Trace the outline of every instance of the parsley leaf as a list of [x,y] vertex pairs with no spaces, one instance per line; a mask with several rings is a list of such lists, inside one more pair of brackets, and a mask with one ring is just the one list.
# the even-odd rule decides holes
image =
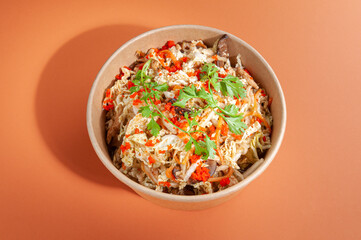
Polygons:
[[215,108],[217,105],[217,100],[213,98],[213,95],[209,93],[203,88],[201,88],[197,93],[197,97],[201,98],[207,101],[208,105],[212,108]]
[[237,116],[233,116],[225,117],[227,116],[220,114],[222,113],[216,113],[225,120],[228,125],[229,130],[234,133],[238,135],[240,135],[244,132],[247,127],[247,125],[246,124],[242,122],[243,115],[241,114]]
[[152,87],[157,90],[162,92],[167,91],[169,87],[167,83],[163,83],[163,84]]
[[173,102],[173,106],[176,106],[184,108],[186,104],[190,99],[198,97],[197,96],[197,91],[194,85],[192,85],[192,86],[181,89],[179,94],[178,101],[174,103]]
[[140,90],[140,86],[134,86],[130,88],[130,92],[132,93],[137,92]]
[[190,138],[190,139],[185,146],[185,150],[188,152],[191,148],[193,142],[193,138]]
[[216,143],[209,138],[208,135],[204,135],[206,136],[205,141],[206,145],[207,153],[205,157],[207,158],[205,159],[211,158],[209,159],[214,159],[216,151],[215,150],[217,146],[216,147]]
[[243,83],[236,77],[231,75],[227,75],[224,79],[218,77],[218,69],[215,64],[211,63],[207,63],[203,65],[202,70],[201,77],[200,81],[210,81],[210,82],[216,91],[222,90],[221,91],[224,96],[227,96],[240,98],[244,98],[246,95],[245,89],[243,87]]
[[200,109],[198,110],[196,110],[190,113],[190,117],[194,118],[199,115],[202,110]]
[[156,136],[160,133],[158,132],[162,129],[160,127],[154,119],[153,117],[149,123],[148,123],[147,127],[148,131],[149,129],[150,131],[153,136]]
[[207,149],[205,145],[206,145],[206,143],[201,141],[199,141],[199,142],[194,139],[193,138],[193,143],[195,147],[195,154],[198,155],[202,155],[203,153],[207,154]]
[[201,81],[205,81],[212,78],[216,76],[218,77],[217,70],[218,72],[218,69],[215,64],[211,63],[207,63],[203,65],[200,76],[201,77]]
[[219,110],[221,110],[221,113],[216,113],[220,116],[225,120],[228,125],[230,131],[238,135],[242,134],[247,127],[247,125],[246,124],[242,122],[243,116],[243,114],[238,114],[239,110],[239,108],[234,105],[226,105],[224,109],[218,107]]
[[141,116],[149,118],[151,116],[152,112],[152,111],[149,106],[149,105],[141,107],[140,106],[139,112],[143,115]]
[[194,117],[192,120],[189,119],[188,114],[186,111],[184,115],[189,125],[189,129],[191,129],[195,126],[198,126],[198,123]]
[[237,98],[243,98],[246,96],[246,92],[244,88],[243,83],[236,77],[229,75],[227,75],[220,83],[220,88],[223,95],[226,96],[234,97],[235,96]]
[[224,113],[230,116],[238,115],[239,109],[239,108],[234,105],[228,104],[228,106],[227,104],[223,110]]

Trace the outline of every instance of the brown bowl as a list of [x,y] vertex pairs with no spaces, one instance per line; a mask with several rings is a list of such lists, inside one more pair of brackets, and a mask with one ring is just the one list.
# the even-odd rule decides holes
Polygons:
[[[131,188],[142,197],[155,203],[162,206],[175,209],[190,210],[203,209],[215,206],[224,202],[232,197],[262,173],[268,166],[275,156],[281,144],[284,135],[286,124],[286,108],[284,96],[279,82],[275,74],[269,65],[259,53],[244,41],[233,35],[217,29],[203,26],[193,25],[176,25],[155,29],[144,33],[128,41],[113,54],[102,67],[95,80],[91,89],[88,101],[87,110],[87,127],[91,142],[97,154],[100,159],[110,172],[122,182]],[[179,41],[188,40],[201,39],[210,47],[222,34],[227,34],[230,38],[229,44],[230,58],[234,59],[236,55],[240,53],[243,65],[251,72],[256,82],[262,86],[273,99],[271,110],[273,118],[273,130],[271,138],[272,147],[267,152],[264,159],[265,161],[252,173],[242,181],[237,184],[222,191],[206,195],[188,196],[182,196],[169,194],[156,191],[143,186],[132,180],[119,171],[113,164],[107,150],[105,139],[105,113],[102,109],[102,105],[105,89],[109,87],[114,78],[119,72],[120,66],[129,65],[136,60],[135,53],[138,50],[145,51],[152,47],[160,47],[168,40]]]

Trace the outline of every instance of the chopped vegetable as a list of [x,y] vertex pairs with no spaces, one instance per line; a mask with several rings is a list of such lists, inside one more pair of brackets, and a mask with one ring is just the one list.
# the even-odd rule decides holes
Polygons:
[[158,182],[159,185],[163,185],[167,187],[170,187],[171,186],[169,182],[167,182],[161,181],[163,182]]
[[148,159],[149,163],[151,164],[155,163],[155,159],[151,156],[149,156]]
[[125,145],[121,145],[120,148],[123,153],[127,150],[128,150],[132,147],[131,146],[129,142],[126,142]]
[[202,166],[198,165],[194,173],[192,173],[191,177],[195,180],[202,181],[204,182],[208,180],[210,176],[209,171],[209,169],[205,167],[200,167]]
[[227,186],[230,182],[229,178],[225,178],[221,180],[220,179],[220,184],[222,187]]

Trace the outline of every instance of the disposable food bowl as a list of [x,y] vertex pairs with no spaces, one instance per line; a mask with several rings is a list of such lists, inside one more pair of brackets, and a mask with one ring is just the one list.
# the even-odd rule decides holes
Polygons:
[[[197,210],[212,207],[220,204],[235,196],[238,192],[255,179],[267,168],[276,155],[280,147],[284,134],[286,126],[286,108],[284,96],[279,82],[273,70],[265,60],[257,51],[244,41],[233,35],[224,31],[209,27],[194,25],[174,25],[155,29],[144,33],[130,40],[120,47],[105,63],[97,75],[90,92],[87,107],[87,126],[90,139],[94,149],[100,159],[107,169],[117,178],[132,189],[138,194],[144,198],[154,203],[168,208],[184,210]],[[226,189],[215,193],[203,195],[187,196],[174,195],[153,190],[139,184],[132,180],[122,173],[113,165],[107,149],[105,138],[105,112],[102,107],[102,103],[105,91],[111,84],[115,77],[119,72],[120,66],[128,66],[136,60],[135,52],[138,50],[146,51],[152,47],[162,47],[166,41],[171,40],[175,42],[186,40],[202,39],[206,45],[210,46],[225,33],[229,36],[228,47],[231,61],[234,61],[237,54],[241,54],[242,63],[251,73],[256,82],[267,91],[268,95],[274,99],[270,108],[273,118],[273,123],[271,139],[272,146],[267,152],[265,156],[264,161],[255,171],[242,181],[237,184]]]

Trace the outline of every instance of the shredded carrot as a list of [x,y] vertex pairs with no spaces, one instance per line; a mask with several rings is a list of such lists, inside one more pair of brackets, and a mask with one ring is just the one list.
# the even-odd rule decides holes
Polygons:
[[221,161],[222,165],[224,164],[224,159],[222,153],[220,152],[218,146],[217,149],[215,149]]
[[175,175],[174,177],[172,170],[173,172],[174,166],[172,166],[168,168],[165,173],[166,173],[167,178],[173,180],[174,182],[178,182],[178,180],[176,180]]
[[172,179],[175,177],[173,175],[172,172],[174,168],[174,166],[169,167],[165,172],[167,177],[167,178]]
[[159,57],[159,61],[164,68],[167,69],[168,68],[164,63],[164,59],[160,58]]
[[159,154],[163,154],[167,152],[164,150],[159,150],[159,152],[158,150]]
[[167,55],[172,59],[173,63],[179,62],[178,61],[170,50],[169,50],[166,49],[161,51],[157,54],[161,55],[163,54]]
[[173,146],[171,144],[167,146],[168,150],[171,150]]
[[209,128],[210,132],[210,133],[214,133],[216,129],[212,124]]
[[173,157],[175,161],[179,164],[180,164],[180,163],[179,159],[177,155],[174,155]]
[[[184,87],[180,85],[176,85],[170,90],[176,91],[174,90],[179,90],[183,88]],[[171,103],[171,105],[172,105],[172,104]]]
[[135,127],[134,134],[139,134],[140,132],[140,131],[137,127],[136,129]]
[[[254,106],[252,111],[246,114],[245,114],[243,119],[248,116],[252,115],[254,116],[264,123],[267,129],[271,132],[272,130],[266,119],[257,111],[258,106],[258,102],[257,99],[259,94],[261,94],[263,90],[261,89],[260,89],[255,93],[254,98]],[[253,124],[254,120],[254,119],[252,119],[251,121]]]
[[223,179],[228,178],[232,176],[233,172],[234,171],[232,167],[229,167],[228,173],[225,175],[221,177],[217,177],[211,178],[208,179],[209,182],[217,182],[222,180]]
[[217,122],[216,134],[215,134],[217,149],[219,146],[219,139],[221,130],[223,123],[223,118],[219,116],[218,123]]
[[223,124],[221,129],[221,133],[223,136],[227,136],[228,134],[228,124]]
[[160,140],[158,139],[156,139],[156,143],[160,143]]
[[131,134],[126,134],[125,136],[127,139],[130,135]]

